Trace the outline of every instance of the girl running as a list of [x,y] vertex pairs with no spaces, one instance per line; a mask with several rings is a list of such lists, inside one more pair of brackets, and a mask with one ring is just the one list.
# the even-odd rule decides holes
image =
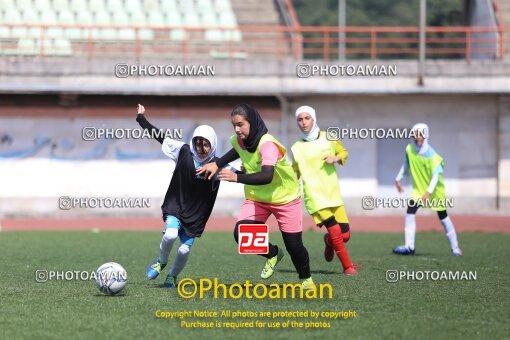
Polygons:
[[326,226],[327,232],[324,236],[325,248],[324,254],[326,261],[331,262],[335,251],[340,261],[346,275],[358,275],[349,257],[345,243],[350,239],[350,230],[349,223],[341,195],[335,163],[343,166],[349,154],[339,140],[333,141],[328,140],[325,133],[318,128],[315,110],[309,106],[301,106],[296,110],[295,115],[298,126],[302,134],[302,139],[298,140],[291,148],[293,155],[293,168],[298,178],[302,178],[305,201],[305,206],[309,214],[313,216],[314,220],[318,227]]
[[[301,197],[299,185],[291,166],[286,159],[286,149],[272,135],[268,134],[268,130],[260,115],[254,108],[247,104],[240,104],[234,108],[231,114],[231,119],[235,132],[231,139],[233,148],[217,161],[202,166],[196,173],[205,173],[208,178],[212,178],[218,169],[237,159],[241,158],[246,174],[235,173],[227,169],[222,169],[219,174],[219,178],[223,180],[245,184],[244,190],[246,199],[242,205],[234,231],[235,239],[238,243],[238,229],[240,224],[264,224],[272,213],[275,216],[286,248],[301,280],[303,289],[315,289],[310,270],[308,253],[302,241],[302,218]],[[284,255],[283,251],[277,246],[269,243],[269,254],[261,255],[267,259],[261,274],[262,279],[267,279],[273,275],[276,265],[280,262]]]
[[217,138],[214,129],[207,125],[198,126],[195,130],[189,145],[169,138],[163,138],[164,133],[149,123],[144,115],[145,108],[139,104],[137,120],[141,127],[150,131],[162,145],[162,151],[176,163],[175,169],[162,205],[163,219],[166,225],[160,245],[160,256],[146,269],[146,274],[149,279],[155,279],[167,265],[170,251],[178,237],[180,242],[174,262],[164,282],[163,287],[177,287],[177,277],[186,265],[192,246],[196,237],[200,237],[204,230],[214,205],[219,187],[219,180],[208,181],[203,177],[197,175],[195,170],[203,165],[217,160],[215,154],[217,143]]
[[444,166],[442,157],[428,144],[429,129],[426,124],[420,123],[415,125],[411,128],[415,133],[414,143],[410,143],[406,148],[405,155],[405,161],[400,170],[396,178],[396,187],[399,194],[404,192],[401,181],[405,174],[410,174],[412,181],[412,188],[411,197],[405,218],[405,245],[394,248],[392,253],[403,255],[415,255],[415,237],[416,227],[415,216],[417,211],[420,206],[428,207],[436,211],[443,226],[453,254],[455,256],[462,256],[462,252],[459,247],[456,232],[453,224],[446,210],[446,193],[442,175]]

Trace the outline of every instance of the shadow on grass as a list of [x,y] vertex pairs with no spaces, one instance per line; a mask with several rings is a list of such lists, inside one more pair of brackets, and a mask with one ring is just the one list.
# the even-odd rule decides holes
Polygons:
[[106,298],[118,298],[127,296],[127,292],[122,292],[118,294],[112,295],[103,294],[98,292],[99,293],[94,294],[95,297]]
[[[336,271],[324,270],[311,270],[311,274],[319,274],[332,275],[336,275],[340,273],[341,272]],[[276,271],[284,273],[295,273],[297,274],[295,270],[283,269],[279,269]]]

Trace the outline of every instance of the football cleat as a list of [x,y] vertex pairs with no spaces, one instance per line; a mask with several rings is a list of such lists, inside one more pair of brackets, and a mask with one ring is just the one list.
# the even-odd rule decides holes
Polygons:
[[163,285],[163,287],[168,288],[177,288],[178,281],[176,276],[172,276],[169,274],[168,274],[165,279],[165,281]]
[[452,255],[456,257],[463,256],[463,254],[460,248],[455,248],[457,249],[452,250]]
[[403,255],[415,255],[415,249],[411,249],[405,246],[400,246],[393,249],[393,253]]
[[317,289],[315,284],[314,283],[311,277],[304,280],[303,280],[301,284],[303,289],[306,290]]
[[261,273],[261,278],[266,279],[270,278],[273,274],[274,273],[274,269],[279,262],[280,262],[284,255],[284,253],[279,247],[277,255],[267,260]]
[[166,266],[166,262],[165,264],[161,264],[160,260],[158,259],[156,260],[155,260],[153,264],[149,266],[146,270],[146,276],[150,279],[152,280],[156,278],[165,267]]
[[358,275],[358,273],[355,269],[353,265],[352,267],[350,267],[344,270],[343,274],[346,275],[350,276],[354,275]]
[[334,254],[334,250],[330,243],[330,238],[329,234],[325,234],[324,237],[325,250],[324,251],[324,257],[327,262],[331,262],[333,260]]

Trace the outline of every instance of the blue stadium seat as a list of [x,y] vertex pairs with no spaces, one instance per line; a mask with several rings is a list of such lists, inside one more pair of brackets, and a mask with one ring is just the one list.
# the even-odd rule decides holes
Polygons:
[[212,0],[197,0],[196,9],[198,13],[203,14],[209,13],[214,15],[216,13],[214,7]]
[[[53,0],[52,3],[52,8],[56,11],[72,10],[71,9],[69,0]],[[84,0],[83,2],[85,2]]]
[[83,14],[81,13],[86,13],[90,15],[92,14],[89,12],[88,11],[87,2],[82,0],[70,0],[70,9],[76,13],[78,15]]
[[181,27],[183,26],[182,21],[182,19],[179,13],[175,12],[171,12],[166,15],[166,19],[165,21],[166,25],[173,27]]
[[165,26],[165,20],[163,14],[158,12],[151,12],[147,18],[147,22],[149,26],[154,27],[160,27]]
[[31,39],[23,38],[18,40],[17,46],[17,50],[15,52],[16,54],[25,55],[34,55],[39,54],[39,50],[36,44],[34,39]]
[[[166,35],[170,41],[181,42],[187,39],[195,39],[199,45],[202,39],[220,44],[226,42],[240,42],[242,37],[237,25],[237,20],[232,8],[231,0],[0,0],[0,23],[16,25],[34,25],[34,27],[0,27],[0,39],[16,39],[11,42],[17,43],[16,48],[11,45],[9,53],[24,55],[37,55],[42,47],[45,55],[73,56],[73,41],[91,39],[100,42],[107,41],[111,43],[116,41],[123,42],[137,40],[148,41],[153,40],[155,36],[159,39]],[[203,33],[183,30],[182,27],[204,27]],[[232,28],[232,30],[223,30],[219,27]],[[76,53],[83,49],[76,49]]]
[[188,12],[183,14],[184,18],[183,23],[184,27],[196,27],[201,26],[200,18],[196,12]]
[[123,10],[124,7],[121,0],[106,0],[106,10],[114,14],[118,13],[118,12]]
[[[12,9],[12,8],[7,10],[4,14],[4,23],[18,25],[23,24],[23,19],[22,21],[21,13],[16,9]],[[10,29],[10,33],[11,37],[16,38],[23,38],[27,37],[28,33],[28,29],[25,27],[11,27]]]
[[214,28],[212,27],[218,27],[219,25],[218,19],[215,13],[209,12],[202,14],[202,18],[201,19],[203,26]]
[[67,39],[56,39],[53,41],[52,48],[52,54],[62,56],[71,56],[72,54],[72,47],[70,41]]
[[[157,12],[161,11],[158,0],[144,0],[143,3],[143,10],[146,12]],[[137,1],[135,0],[125,0],[128,1]]]
[[216,42],[225,40],[224,39],[224,36],[222,31],[220,30],[206,30],[205,35],[205,39],[208,41],[216,41]]
[[[123,12],[115,12],[112,19],[112,24],[116,26],[129,26],[130,23],[127,14]],[[121,40],[135,40],[136,38],[136,34],[134,29],[132,28],[122,28],[117,31],[118,38]]]
[[178,9],[177,2],[174,0],[161,0],[160,8],[162,13],[167,13],[165,14],[172,13],[178,13],[179,10]]
[[14,0],[0,0],[0,10],[6,11],[10,9],[13,9],[15,6]]
[[89,0],[89,7],[88,5],[89,11],[90,11],[97,15],[97,14],[102,13],[106,14],[107,12],[104,0]]
[[[25,10],[22,14],[23,23],[36,25],[40,24],[40,21],[38,13],[34,10],[32,9],[28,9],[30,10]],[[30,27],[29,29],[28,27],[27,37],[35,38],[39,38],[41,35],[41,31],[40,27]]]
[[96,12],[94,19],[94,24],[98,26],[104,26],[106,27],[96,28],[92,29],[92,34],[95,39],[113,40],[117,40],[117,34],[116,30],[112,28],[107,27],[112,25],[110,16],[107,12],[103,11],[101,12]]
[[14,5],[11,7],[16,7],[20,12],[24,12],[28,10],[33,10],[38,8],[36,7],[34,7],[32,0],[16,0]]
[[174,29],[170,31],[170,36],[169,34],[170,40],[177,41],[184,41],[186,38],[186,33],[184,30],[180,29]]
[[144,10],[139,0],[126,0],[126,2],[124,6],[124,10],[128,13],[131,14],[138,13],[142,13],[145,11]]

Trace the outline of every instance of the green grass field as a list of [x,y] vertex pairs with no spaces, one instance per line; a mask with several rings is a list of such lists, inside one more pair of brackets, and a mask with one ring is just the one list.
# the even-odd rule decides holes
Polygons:
[[[358,277],[346,277],[341,274],[338,260],[327,264],[322,257],[322,234],[311,232],[304,233],[305,244],[310,252],[312,273],[315,283],[332,283],[334,299],[215,299],[208,292],[204,298],[182,299],[175,289],[160,288],[164,275],[150,282],[145,278],[145,269],[157,256],[161,233],[155,232],[120,232],[0,232],[0,243],[2,267],[0,281],[2,339],[34,338],[117,339],[131,338],[174,339],[180,336],[237,339],[241,337],[266,339],[415,338],[508,338],[510,333],[508,318],[510,289],[509,281],[510,235],[465,233],[458,236],[465,256],[457,259],[451,256],[444,235],[437,233],[422,233],[417,235],[417,255],[413,257],[392,256],[391,248],[401,243],[403,234],[354,234],[348,245],[353,261],[363,265]],[[191,329],[181,328],[179,319],[156,319],[155,310],[170,311],[306,311],[333,311],[352,310],[357,312],[357,318],[329,320],[330,328],[314,329]],[[253,255],[238,255],[231,233],[209,232],[194,244],[188,265],[180,277],[217,279],[224,284],[243,283],[248,279],[254,284],[263,282],[259,277],[264,259]],[[52,281],[36,283],[35,270],[79,270],[90,271],[109,261],[119,262],[127,269],[129,280],[124,295],[115,297],[101,296],[93,281]],[[405,281],[387,284],[384,273],[391,269],[406,270],[477,271],[477,281]],[[267,283],[293,283],[298,281],[287,252],[274,276]],[[271,234],[271,240],[282,246],[280,234]],[[290,319],[285,318],[265,321],[282,322]],[[222,320],[225,321],[251,321],[251,319]]]

